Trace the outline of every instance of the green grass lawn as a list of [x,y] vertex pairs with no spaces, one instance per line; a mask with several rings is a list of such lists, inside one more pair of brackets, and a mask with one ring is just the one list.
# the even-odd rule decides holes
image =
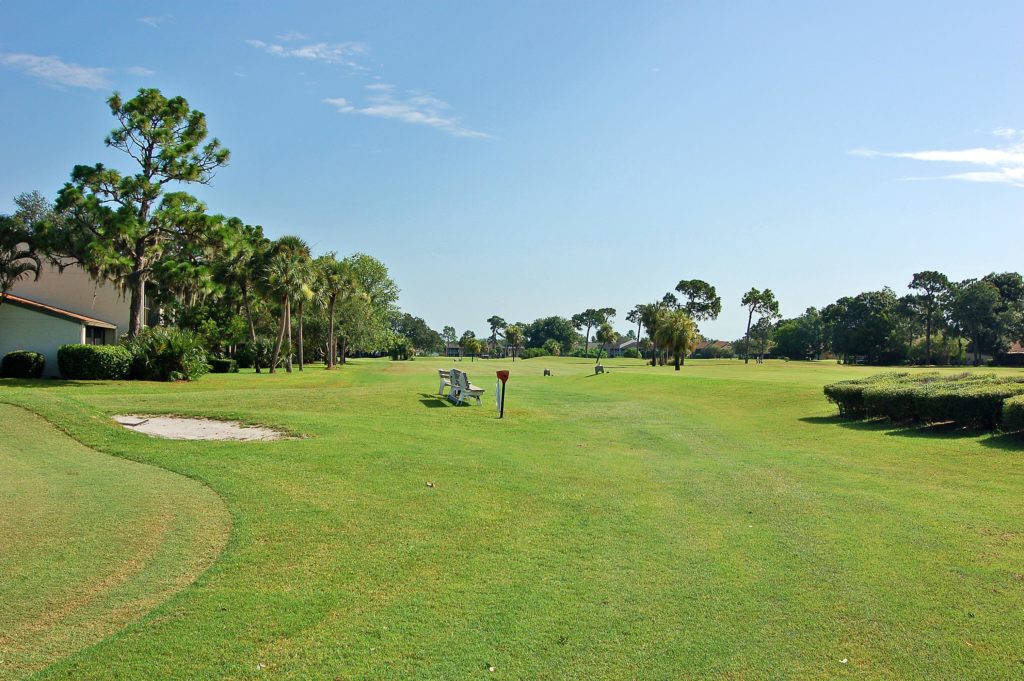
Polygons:
[[[0,570],[27,577],[0,583],[0,676],[16,676],[27,659],[54,661],[39,678],[830,678],[1023,678],[1024,663],[1024,443],[1011,437],[838,421],[820,391],[824,383],[880,370],[823,363],[688,362],[680,373],[627,360],[607,361],[610,373],[595,377],[587,360],[543,358],[524,362],[464,361],[458,366],[487,391],[483,407],[452,407],[434,397],[441,360],[406,362],[358,360],[334,373],[315,367],[288,375],[210,375],[193,384],[0,382],[0,401],[34,412],[52,425],[1,404],[0,508],[7,509],[0,531],[15,551],[0,553]],[[226,549],[198,581],[152,611],[96,644],[70,632],[61,610],[113,569],[99,559],[137,558],[144,573],[160,551],[206,565],[208,553],[182,550],[189,542],[152,538],[146,503],[160,509],[166,498],[196,539],[224,521],[195,480],[223,498],[233,523]],[[108,416],[126,412],[214,416],[281,427],[303,438],[263,443],[166,441],[122,430]],[[505,420],[495,418],[494,370],[512,369]],[[62,509],[59,523],[19,509],[48,506],[72,497],[82,510]],[[149,602],[164,598],[169,578],[153,580]],[[32,636],[68,644],[29,651]],[[96,468],[69,484],[65,471],[84,466]],[[101,474],[102,465],[125,468],[124,479]],[[27,631],[29,610],[45,626]],[[113,548],[110,557],[93,550],[100,541]],[[36,541],[66,548],[32,548]]]

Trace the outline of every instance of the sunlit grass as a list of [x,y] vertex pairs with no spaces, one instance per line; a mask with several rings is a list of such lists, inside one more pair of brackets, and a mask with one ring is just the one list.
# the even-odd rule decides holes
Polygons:
[[[180,472],[207,484],[225,499],[234,522],[230,544],[203,579],[137,625],[48,669],[44,676],[351,678],[636,678],[723,677],[1014,678],[1024,673],[1024,530],[1022,446],[1019,440],[982,433],[942,433],[838,421],[820,391],[825,383],[878,370],[823,363],[688,362],[680,373],[627,360],[605,360],[610,372],[596,377],[588,360],[543,358],[526,361],[463,361],[457,365],[486,390],[483,407],[453,407],[435,396],[440,359],[409,362],[357,360],[334,373],[312,366],[302,373],[210,375],[193,384],[114,383],[65,385],[48,381],[33,389],[0,380],[0,399],[32,409],[90,447]],[[124,411],[224,417],[281,427],[304,438],[268,443],[205,443],[156,440],[118,428],[107,417]],[[493,404],[494,370],[511,369],[505,419],[499,421]]]

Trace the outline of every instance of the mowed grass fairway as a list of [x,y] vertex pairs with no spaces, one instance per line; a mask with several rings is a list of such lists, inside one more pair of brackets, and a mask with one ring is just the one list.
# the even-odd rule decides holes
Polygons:
[[[434,396],[441,359],[410,362],[357,360],[333,373],[316,366],[290,375],[210,375],[193,384],[116,383],[0,382],[0,400],[34,412],[85,446],[183,474],[168,481],[203,482],[225,501],[233,526],[226,548],[199,580],[125,629],[84,650],[53,651],[41,678],[862,678],[1024,678],[1024,442],[986,434],[894,429],[886,424],[841,423],[820,393],[823,383],[884,370],[819,363],[688,362],[680,373],[627,360],[606,362],[611,372],[596,377],[586,359],[462,362],[458,366],[486,391],[483,408],[449,406]],[[233,418],[283,428],[304,438],[262,443],[166,441],[123,430],[108,418],[124,412]],[[63,447],[34,447],[4,464],[10,435],[43,439],[52,427],[4,406],[0,463],[5,508],[32,502],[32,479],[69,452]],[[32,578],[12,589],[3,575],[4,617],[35,607],[64,571],[104,574],[81,563],[96,556],[71,549],[44,562],[3,548],[0,566]],[[113,510],[128,495],[151,496],[139,482],[85,479],[70,488],[97,496]],[[147,557],[139,512],[123,512],[123,529],[108,541],[111,551]],[[1,520],[4,538],[40,526],[71,547],[80,544],[65,526],[14,512]],[[494,370],[512,369],[505,420],[497,420],[493,402]],[[0,676],[10,677],[24,655],[0,635]],[[181,497],[199,525],[223,522],[211,508]],[[90,529],[89,508],[66,521]],[[54,616],[46,621],[55,632],[66,623]]]

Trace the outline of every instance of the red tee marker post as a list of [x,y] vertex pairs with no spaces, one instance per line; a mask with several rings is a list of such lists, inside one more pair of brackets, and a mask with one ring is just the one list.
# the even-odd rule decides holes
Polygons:
[[499,379],[499,384],[496,384],[496,395],[498,403],[499,413],[499,419],[503,418],[505,399],[505,389],[509,374],[508,370],[496,371],[497,378]]

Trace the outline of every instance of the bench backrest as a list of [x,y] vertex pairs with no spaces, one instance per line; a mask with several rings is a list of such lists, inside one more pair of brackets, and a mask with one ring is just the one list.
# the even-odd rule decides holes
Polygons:
[[456,369],[451,369],[449,373],[450,382],[453,386],[457,386],[459,383],[461,372]]
[[459,372],[458,380],[460,388],[467,391],[469,390],[469,382],[467,374],[463,372]]
[[443,379],[445,379],[449,378],[450,374],[449,370],[438,369],[439,377]]

